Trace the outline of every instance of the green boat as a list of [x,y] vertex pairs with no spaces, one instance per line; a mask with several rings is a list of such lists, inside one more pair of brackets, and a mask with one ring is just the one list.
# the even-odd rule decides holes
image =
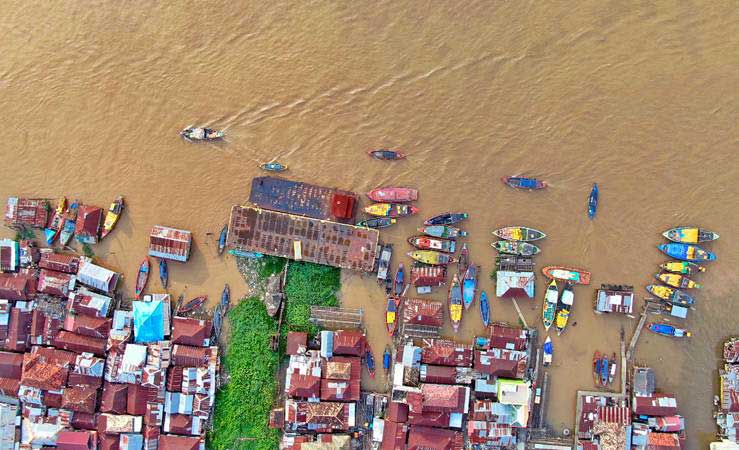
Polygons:
[[540,249],[536,246],[527,242],[515,241],[496,241],[491,244],[493,248],[502,253],[524,256],[531,256],[540,252]]
[[548,331],[554,322],[557,308],[558,298],[559,295],[556,280],[552,279],[546,291],[543,308],[543,321],[545,329]]
[[493,234],[500,239],[512,241],[534,241],[546,237],[546,234],[538,230],[526,227],[518,226],[511,226],[505,227],[493,231]]

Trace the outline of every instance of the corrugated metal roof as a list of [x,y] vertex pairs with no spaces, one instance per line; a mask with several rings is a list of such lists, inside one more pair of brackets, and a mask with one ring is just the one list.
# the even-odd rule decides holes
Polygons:
[[127,392],[129,384],[110,383],[106,381],[104,384],[101,402],[100,411],[102,412],[120,414],[125,414],[127,410]]
[[81,205],[78,209],[78,215],[75,224],[75,236],[77,240],[84,243],[93,244],[97,243],[103,215],[103,210],[99,207],[87,205]]
[[403,317],[403,322],[407,324],[432,326],[441,327],[443,324],[443,303],[439,302],[412,298],[407,298],[404,300]]
[[408,445],[407,450],[463,450],[464,438],[462,433],[450,430],[444,429],[420,426],[411,426],[408,436]]
[[260,207],[271,210],[319,219],[339,221],[349,221],[353,219],[358,196],[352,192],[283,179],[276,177],[265,176],[253,178],[249,201]]
[[363,332],[360,330],[338,330],[333,333],[333,355],[363,356],[365,347],[365,338]]
[[82,412],[91,414],[95,412],[97,397],[97,389],[90,387],[68,387],[64,389],[61,408],[77,412]]
[[84,336],[66,331],[61,331],[58,336],[55,337],[54,342],[55,346],[62,349],[80,353],[87,352],[100,356],[105,354],[106,340],[104,339],[99,339],[87,336]]
[[27,300],[35,295],[36,289],[36,279],[33,275],[27,274],[14,274],[0,273],[0,298],[14,301],[23,300]]
[[425,364],[441,365],[471,367],[473,360],[473,351],[472,346],[442,339],[424,339],[420,342],[422,347],[421,360]]
[[142,301],[133,301],[133,323],[135,342],[142,343],[154,342],[163,340],[165,335],[164,324],[164,302],[160,301],[152,301],[148,302]]
[[156,225],[153,228],[150,234],[149,251],[150,256],[184,262],[189,259],[192,240],[192,235],[190,231]]
[[299,349],[303,348],[304,350],[307,349],[307,333],[301,332],[296,332],[292,331],[287,334],[286,353],[288,355],[295,355],[299,353]]
[[13,197],[9,197],[5,209],[5,224],[11,227],[28,226],[38,228],[44,228],[48,221],[50,208],[47,200],[43,199],[34,199]]
[[79,256],[71,254],[63,254],[55,253],[52,251],[45,251],[48,249],[44,249],[41,253],[38,265],[43,269],[47,269],[72,274],[76,274],[79,269],[80,260]]
[[200,320],[192,318],[180,317],[174,317],[173,321],[172,336],[172,344],[182,344],[196,346],[209,346],[210,340],[213,328],[211,320]]
[[534,272],[516,272],[500,270],[496,272],[496,296],[500,298],[520,298],[524,297],[533,298],[535,286],[535,276]]
[[80,266],[77,276],[79,282],[93,288],[97,289],[106,293],[111,293],[115,288],[119,278],[119,274],[93,263],[91,259],[85,257],[81,257]]

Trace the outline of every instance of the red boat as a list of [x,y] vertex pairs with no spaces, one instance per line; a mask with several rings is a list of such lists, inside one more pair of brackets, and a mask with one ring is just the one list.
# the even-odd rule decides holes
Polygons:
[[398,320],[398,310],[400,303],[400,298],[391,296],[387,298],[386,315],[386,328],[388,332],[389,336],[393,336],[397,328]]
[[416,189],[401,187],[383,187],[379,188],[376,188],[366,194],[372,200],[376,202],[398,203],[416,201],[418,198],[418,192]]
[[145,257],[140,266],[136,282],[135,291],[135,298],[139,299],[147,283],[150,271],[150,265],[149,261],[147,257]]

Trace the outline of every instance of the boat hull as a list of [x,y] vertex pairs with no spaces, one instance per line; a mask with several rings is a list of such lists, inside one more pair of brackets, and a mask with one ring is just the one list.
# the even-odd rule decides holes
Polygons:
[[455,262],[454,258],[450,255],[444,253],[428,250],[418,250],[407,253],[408,256],[417,261],[425,264],[434,265],[445,265]]
[[687,289],[700,288],[703,286],[701,284],[696,282],[685,276],[679,274],[667,273],[656,274],[655,276],[658,280],[666,284],[666,285],[680,289]]
[[448,295],[448,302],[450,318],[453,330],[457,334],[461,323],[463,311],[463,307],[462,292],[459,278],[457,274],[455,274],[451,283]]
[[425,236],[416,236],[408,238],[409,244],[421,250],[430,250],[439,251],[447,253],[454,253],[456,250],[456,242],[452,240],[439,239]]
[[438,215],[424,221],[424,225],[451,225],[459,222],[468,218],[468,213],[443,213],[445,214]]
[[465,236],[468,234],[458,228],[448,226],[438,225],[428,225],[430,226],[421,227],[416,230],[426,235],[439,238],[450,239],[455,239],[459,237]]
[[367,193],[367,196],[373,201],[381,203],[400,203],[416,201],[418,198],[418,192],[416,189],[400,187],[385,187],[375,189]]
[[588,217],[592,220],[595,216],[597,212],[598,205],[599,199],[599,189],[597,183],[594,183],[589,196],[588,201]]
[[588,285],[590,283],[591,273],[582,269],[580,269],[562,266],[549,266],[542,268],[542,273],[548,278],[561,280],[576,284]]
[[487,295],[485,291],[482,291],[480,297],[480,302],[481,318],[484,326],[488,326],[490,321],[490,314],[489,303]]
[[493,234],[498,238],[509,241],[520,241],[527,242],[534,241],[545,238],[546,234],[538,230],[526,227],[509,226],[511,227],[504,227],[493,231]]
[[396,223],[398,221],[394,218],[384,217],[377,217],[366,220],[358,222],[356,226],[361,226],[371,228],[379,229],[388,227]]
[[679,243],[671,243],[669,244],[663,244],[658,247],[660,251],[671,257],[682,261],[695,262],[699,262],[712,261],[716,259],[716,255],[695,245]]
[[100,238],[101,240],[107,236],[114,229],[118,222],[124,208],[124,201],[122,196],[120,196],[113,202],[112,202],[106,215],[102,229]]
[[150,271],[150,263],[146,257],[141,264],[139,268],[135,288],[135,298],[139,299],[147,283],[149,277]]
[[375,204],[364,207],[364,211],[368,214],[379,217],[387,217],[394,218],[408,216],[418,213],[419,209],[414,206],[400,204],[380,203]]
[[705,272],[706,268],[705,267],[695,263],[683,261],[668,261],[668,262],[661,264],[660,268],[666,271],[673,273],[677,273],[685,275],[694,275],[701,272]]
[[377,150],[372,150],[368,151],[368,155],[373,158],[379,160],[398,160],[406,158],[405,153],[384,149],[379,149]]
[[533,178],[508,176],[500,178],[502,182],[510,187],[518,189],[527,190],[538,190],[543,189],[547,187],[547,183]]
[[659,285],[648,285],[645,290],[659,298],[680,306],[688,307],[694,305],[695,301],[690,295],[683,291],[670,287]]
[[522,256],[532,256],[538,254],[541,250],[536,246],[527,242],[515,241],[507,241],[503,240],[494,242],[491,244],[498,252]]
[[663,235],[668,240],[678,243],[695,244],[714,241],[720,237],[717,233],[707,230],[695,227],[676,227],[664,232]]
[[463,301],[465,309],[469,309],[475,298],[477,285],[478,267],[474,265],[470,265],[467,269],[465,273],[462,285],[463,293]]

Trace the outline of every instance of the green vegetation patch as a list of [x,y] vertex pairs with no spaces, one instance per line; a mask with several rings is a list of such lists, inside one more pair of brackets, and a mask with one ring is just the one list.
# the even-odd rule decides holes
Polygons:
[[309,322],[311,305],[338,307],[340,302],[336,296],[340,288],[340,270],[331,267],[301,262],[292,262],[289,267],[285,289],[285,293],[288,300],[285,315],[288,331],[305,331],[312,335],[316,333],[319,329]]

